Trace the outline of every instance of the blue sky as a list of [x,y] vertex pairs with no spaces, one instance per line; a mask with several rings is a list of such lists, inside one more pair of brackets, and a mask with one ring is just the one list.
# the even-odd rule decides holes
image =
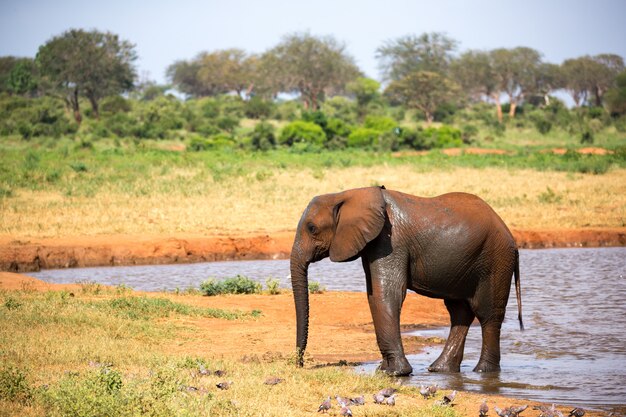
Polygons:
[[373,1],[363,0],[290,0],[164,1],[110,0],[105,2],[21,0],[0,0],[0,55],[34,56],[39,46],[69,28],[108,30],[135,44],[139,57],[137,64],[139,73],[161,83],[165,82],[165,68],[176,60],[191,58],[202,51],[236,47],[258,54],[277,44],[285,34],[306,31],[314,35],[330,35],[345,43],[349,52],[366,75],[380,79],[374,51],[386,41],[405,35],[436,31],[443,32],[459,42],[459,50],[527,46],[539,50],[548,62],[561,63],[564,59],[601,53],[614,53],[626,58],[626,0],[526,0],[522,1],[492,0],[463,1],[459,0],[416,1],[396,0]]

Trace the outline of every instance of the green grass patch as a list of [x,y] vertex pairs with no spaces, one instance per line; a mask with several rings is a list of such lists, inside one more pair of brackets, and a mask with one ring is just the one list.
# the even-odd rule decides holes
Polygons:
[[259,312],[254,314],[250,313],[236,312],[219,309],[197,307],[172,301],[164,298],[157,298],[142,296],[125,296],[102,301],[93,302],[94,306],[107,313],[132,320],[148,320],[167,317],[173,314],[178,314],[180,315],[234,320],[252,316],[258,316]]

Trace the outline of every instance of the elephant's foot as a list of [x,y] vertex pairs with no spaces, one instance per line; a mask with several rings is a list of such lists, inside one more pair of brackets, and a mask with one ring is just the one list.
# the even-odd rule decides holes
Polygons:
[[473,371],[476,372],[484,373],[491,372],[499,372],[501,369],[499,364],[491,362],[480,360],[476,366]]
[[460,364],[454,363],[451,361],[447,361],[439,358],[428,367],[428,372],[438,372],[442,373],[451,372],[460,372]]
[[412,368],[407,359],[404,356],[385,359],[385,357],[378,368],[378,370],[386,373],[391,376],[403,376],[410,375],[412,371]]

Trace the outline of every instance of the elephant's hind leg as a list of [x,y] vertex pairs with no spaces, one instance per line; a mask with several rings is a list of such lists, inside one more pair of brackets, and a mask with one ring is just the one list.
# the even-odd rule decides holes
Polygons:
[[466,300],[454,300],[446,299],[444,301],[450,315],[451,323],[450,333],[442,352],[436,361],[431,364],[428,369],[431,372],[459,372],[461,363],[463,358],[463,354],[466,337],[469,327],[474,320],[475,316]]

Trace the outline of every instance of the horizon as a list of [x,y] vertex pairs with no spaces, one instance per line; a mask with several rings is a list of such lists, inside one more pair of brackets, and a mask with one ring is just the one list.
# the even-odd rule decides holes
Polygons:
[[[313,10],[302,2],[291,3],[281,0],[269,0],[262,4],[238,0],[223,5],[216,1],[203,2],[194,0],[183,1],[184,7],[175,7],[164,1],[155,2],[147,8],[139,2],[122,2],[118,0],[105,4],[88,5],[74,0],[66,1],[59,5],[37,0],[20,2],[1,2],[0,7],[0,56],[35,57],[40,45],[70,29],[109,31],[134,44],[138,57],[135,66],[139,78],[166,84],[165,69],[177,60],[190,60],[203,51],[238,48],[248,53],[261,53],[278,44],[282,37],[291,33],[307,32],[314,36],[331,36],[345,45],[347,52],[367,77],[381,80],[379,65],[375,57],[376,50],[386,42],[403,36],[434,32],[444,33],[458,43],[455,55],[470,49],[486,50],[523,46],[535,49],[542,54],[544,61],[559,64],[565,59],[604,53],[616,54],[626,59],[626,26],[622,22],[626,15],[626,3],[618,0],[602,0],[597,2],[556,0],[545,4],[537,0],[516,4],[504,4],[491,0],[482,0],[468,4],[458,0],[447,0],[434,5],[429,3],[390,0],[382,10],[372,1],[361,2],[345,1],[336,4],[327,0],[321,0]],[[349,20],[344,17],[358,13],[358,17]]]

